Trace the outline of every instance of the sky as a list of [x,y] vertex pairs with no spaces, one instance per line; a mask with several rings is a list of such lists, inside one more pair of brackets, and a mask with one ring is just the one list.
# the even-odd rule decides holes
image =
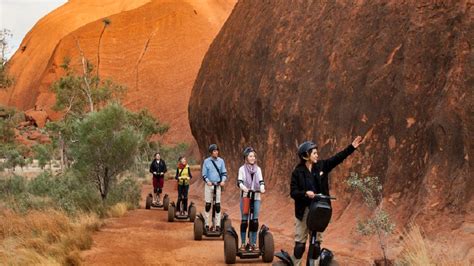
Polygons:
[[37,21],[50,12],[63,4],[67,2],[67,0],[0,0],[0,29],[9,29],[13,35],[8,42],[10,47],[7,52],[7,58],[11,57],[18,48],[21,42],[30,29],[35,25]]

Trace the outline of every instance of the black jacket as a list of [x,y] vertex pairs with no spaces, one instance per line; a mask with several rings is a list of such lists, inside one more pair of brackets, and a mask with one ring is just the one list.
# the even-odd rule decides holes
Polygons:
[[348,147],[334,156],[326,160],[320,160],[313,164],[311,172],[307,168],[304,163],[298,164],[292,172],[290,188],[290,195],[295,201],[295,217],[301,220],[303,217],[305,208],[309,206],[312,200],[305,196],[306,191],[312,191],[317,194],[321,193],[325,195],[329,195],[329,187],[328,176],[329,172],[351,154],[354,152],[355,148],[350,144]]
[[159,164],[155,158],[150,165],[150,167],[149,172],[153,174],[154,179],[155,178],[162,178],[164,177],[164,173],[163,175],[156,175],[152,172],[160,173],[161,172],[166,173],[167,171],[167,167],[165,161],[162,159],[161,158]]

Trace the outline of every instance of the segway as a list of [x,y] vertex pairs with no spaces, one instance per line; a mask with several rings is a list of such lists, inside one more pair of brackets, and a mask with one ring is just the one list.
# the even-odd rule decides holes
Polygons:
[[[236,255],[242,259],[254,259],[262,257],[262,261],[268,263],[273,261],[274,243],[273,236],[268,227],[264,225],[262,225],[258,234],[258,241],[259,251],[254,251],[247,247],[245,250],[240,250],[238,247],[238,235],[236,231],[233,227],[228,228],[225,233],[224,240],[224,252],[225,262],[228,264],[234,264],[236,261]],[[247,193],[247,197],[250,198],[250,205],[248,217],[248,221],[253,220],[254,210],[255,194],[261,191],[250,191]],[[249,229],[248,237],[250,238],[250,231]]]
[[202,240],[203,235],[207,237],[220,237],[224,235],[225,229],[231,227],[231,221],[226,213],[223,213],[221,219],[219,226],[220,226],[220,230],[211,230],[216,227],[215,220],[216,212],[215,208],[216,202],[216,194],[217,188],[221,182],[216,182],[212,184],[214,188],[213,191],[213,198],[211,203],[212,205],[212,224],[208,230],[205,226],[205,221],[204,217],[202,213],[199,214],[194,221],[194,240]]
[[165,194],[163,198],[163,203],[161,204],[154,204],[153,201],[153,197],[152,193],[149,193],[146,199],[146,203],[145,207],[146,209],[157,208],[162,208],[166,211],[168,210],[169,202],[170,202],[168,194]]
[[[307,226],[311,234],[310,244],[307,256],[307,266],[315,266],[314,261],[320,257],[319,265],[324,266],[328,266],[333,258],[333,253],[329,250],[325,248],[321,249],[320,243],[317,239],[317,233],[325,231],[330,221],[332,214],[332,210],[330,202],[331,199],[337,199],[332,197],[321,194],[316,194],[309,208],[309,211],[307,219]],[[276,253],[275,256],[281,260],[286,265],[294,266],[290,255],[282,249],[281,252]]]
[[[194,222],[196,217],[196,207],[195,207],[193,202],[192,201],[188,207],[188,214],[184,215],[178,214],[176,214],[176,204],[172,201],[169,206],[168,209],[168,222],[174,222],[176,218],[176,220],[188,220],[188,218],[190,222]],[[180,210],[182,210],[184,205],[182,201],[181,202]]]

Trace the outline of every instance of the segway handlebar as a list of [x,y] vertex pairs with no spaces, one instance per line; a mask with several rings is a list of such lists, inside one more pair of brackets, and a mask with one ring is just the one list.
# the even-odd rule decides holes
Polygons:
[[337,198],[335,197],[334,197],[326,195],[319,193],[320,194],[315,194],[315,197],[313,198],[318,199],[329,199],[334,200]]

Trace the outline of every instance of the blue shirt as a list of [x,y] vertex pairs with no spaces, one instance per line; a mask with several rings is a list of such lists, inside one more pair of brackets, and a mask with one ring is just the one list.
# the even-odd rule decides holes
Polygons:
[[[224,182],[227,178],[227,171],[225,165],[225,163],[223,159],[219,157],[216,159],[211,158],[213,157],[209,157],[204,160],[202,168],[202,176],[205,182]],[[216,168],[213,164],[212,162],[213,160],[220,172],[221,176],[219,176],[219,173]]]

